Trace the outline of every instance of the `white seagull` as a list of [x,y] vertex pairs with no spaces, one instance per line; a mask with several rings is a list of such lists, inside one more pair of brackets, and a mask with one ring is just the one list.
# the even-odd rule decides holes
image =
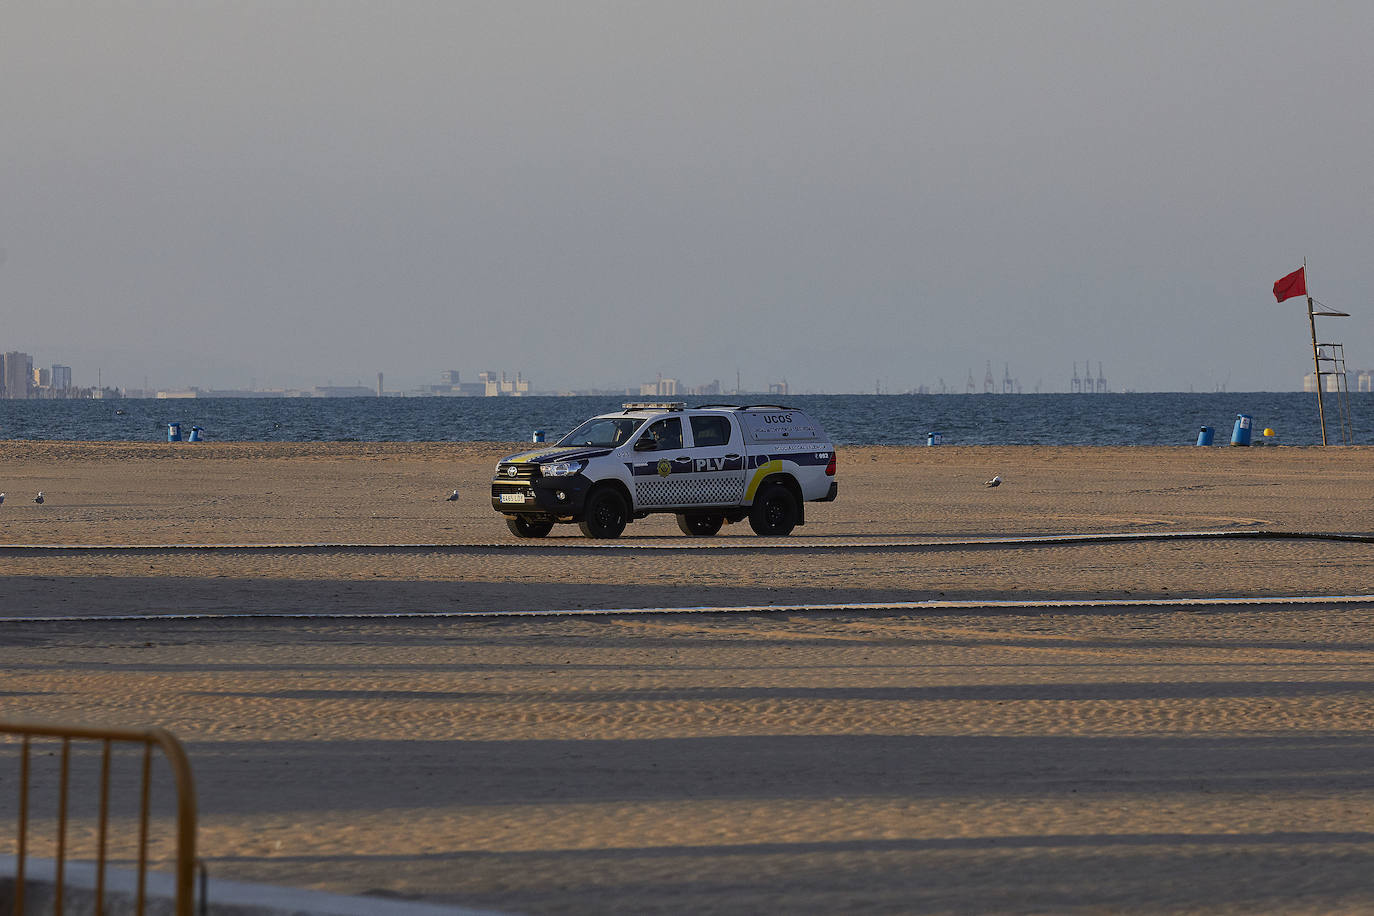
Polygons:
[[459,498],[459,494],[457,489],[454,489],[451,494],[451,495],[446,498],[446,501],[457,501]]
[[44,495],[42,491],[39,491],[35,497],[33,501],[37,504],[42,504],[44,501]]
[[995,476],[991,479],[985,482],[985,486],[990,487],[995,487],[999,486],[1002,482],[1000,475],[999,476]]

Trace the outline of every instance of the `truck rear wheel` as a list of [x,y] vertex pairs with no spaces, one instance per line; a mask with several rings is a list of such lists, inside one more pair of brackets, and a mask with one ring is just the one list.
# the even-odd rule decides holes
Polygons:
[[798,509],[796,498],[786,486],[778,483],[767,484],[758,491],[749,515],[750,526],[758,536],[785,536],[791,533],[797,523]]
[[519,516],[507,518],[507,526],[511,533],[521,538],[542,538],[550,533],[554,525],[553,521],[538,521]]
[[593,491],[587,499],[584,516],[580,523],[580,528],[585,537],[603,539],[619,537],[628,523],[628,508],[624,499],[617,490],[607,486]]
[[677,514],[676,518],[679,529],[686,535],[705,537],[713,536],[720,531],[724,523],[724,517],[719,515],[683,514]]

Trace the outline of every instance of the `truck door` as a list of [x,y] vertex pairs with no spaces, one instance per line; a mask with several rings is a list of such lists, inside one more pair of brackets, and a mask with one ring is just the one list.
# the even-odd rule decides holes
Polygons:
[[635,441],[631,471],[634,484],[635,508],[658,508],[675,506],[691,464],[684,440],[682,419],[679,415],[656,420],[648,424]]
[[693,506],[739,505],[743,499],[746,476],[743,437],[736,423],[726,414],[700,414],[689,417],[690,447],[688,451],[691,461],[690,470],[683,481],[682,498],[676,505]]

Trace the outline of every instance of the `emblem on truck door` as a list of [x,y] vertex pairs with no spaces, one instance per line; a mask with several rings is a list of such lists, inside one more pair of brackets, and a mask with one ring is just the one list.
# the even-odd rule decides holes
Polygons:
[[666,477],[670,475],[671,471],[671,463],[666,459],[662,459],[657,464],[657,473],[662,477]]

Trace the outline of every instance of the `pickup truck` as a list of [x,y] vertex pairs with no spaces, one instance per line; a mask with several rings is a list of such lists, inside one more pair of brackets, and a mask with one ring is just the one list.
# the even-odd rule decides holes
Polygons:
[[547,536],[556,523],[576,523],[587,538],[616,538],[631,521],[656,513],[673,513],[682,532],[690,536],[714,536],[725,524],[748,520],[756,535],[784,536],[805,522],[805,503],[833,501],[837,496],[835,447],[818,423],[799,410],[777,405],[709,405],[688,409],[684,403],[626,403],[621,411],[588,419],[555,444],[502,458],[496,468],[491,490],[492,508],[505,517],[510,532],[523,539]]

